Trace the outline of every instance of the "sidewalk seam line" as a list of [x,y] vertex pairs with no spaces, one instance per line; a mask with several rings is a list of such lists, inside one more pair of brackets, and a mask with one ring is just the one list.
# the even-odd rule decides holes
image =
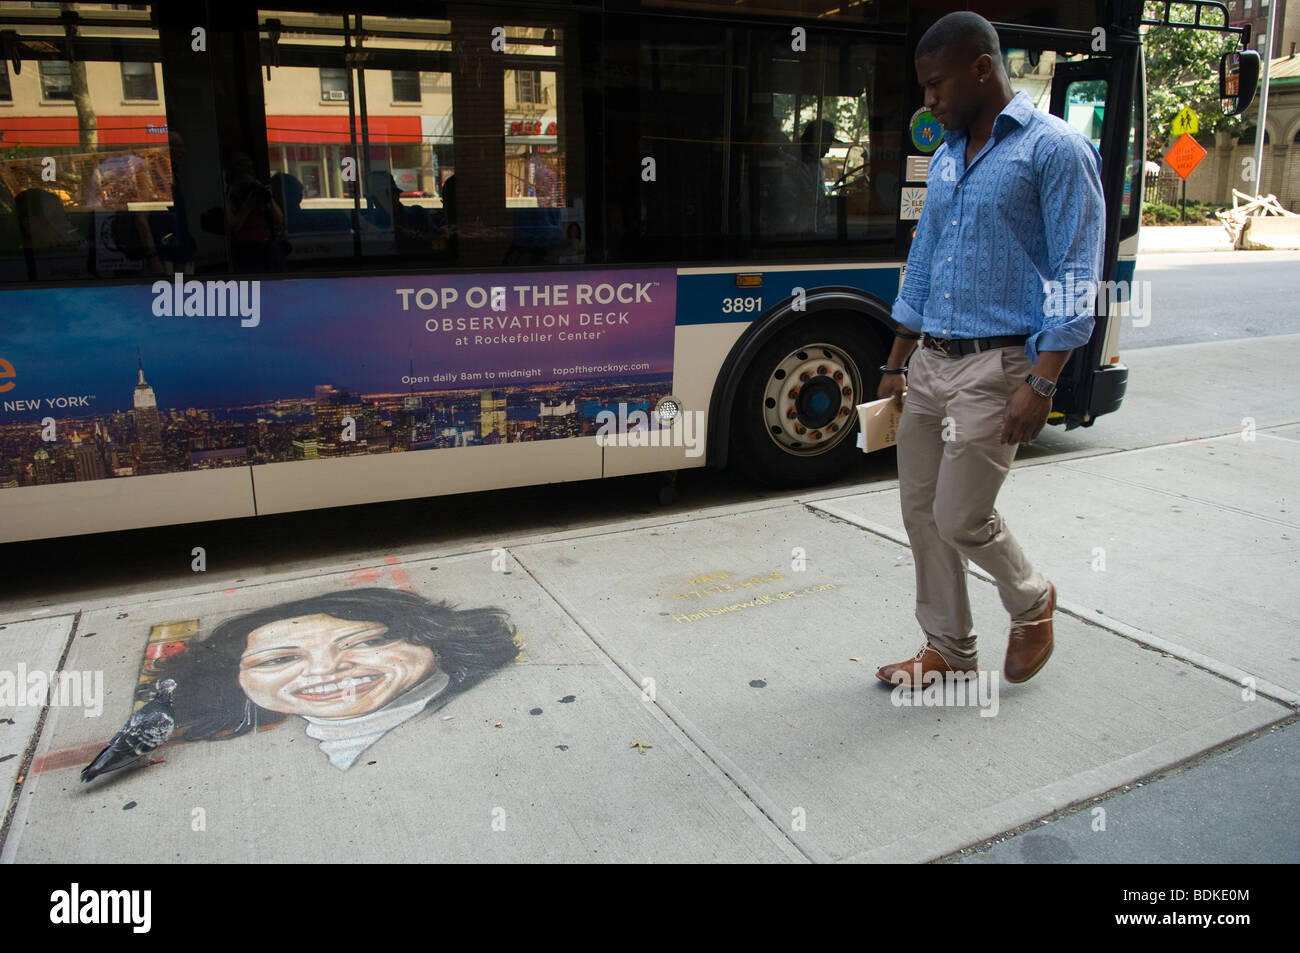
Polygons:
[[1168,497],[1218,509],[1222,511],[1249,518],[1260,520],[1287,528],[1300,530],[1300,524],[1280,520],[1274,517],[1252,512],[1230,505],[1170,490],[1166,490],[1151,485],[1106,474],[1091,472],[1062,462],[1063,468],[1088,477],[1093,477],[1137,489],[1141,489]]
[[[52,706],[53,692],[47,692],[47,697],[23,756],[19,769],[18,778],[10,794],[10,798],[3,821],[0,825],[0,857],[3,855],[21,794],[26,785],[30,769]],[[55,671],[62,672],[79,629],[83,614],[78,610],[73,616],[67,639],[55,667]]]
[[[1063,613],[1148,649],[1171,655],[1195,667],[1242,687],[1242,678],[1253,679],[1256,694],[1294,709],[1300,707],[1300,694],[1230,664],[1142,630],[1119,619],[1067,601],[1058,600],[1056,608]],[[901,537],[891,529],[839,508],[807,504],[811,508],[820,509],[834,517],[910,549],[910,543],[905,536]],[[972,564],[968,574],[989,584],[995,584],[993,579],[980,567]]]

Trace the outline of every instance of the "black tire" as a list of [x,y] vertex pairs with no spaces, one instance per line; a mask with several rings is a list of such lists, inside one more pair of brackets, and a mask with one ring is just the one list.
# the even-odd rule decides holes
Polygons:
[[879,369],[888,355],[868,324],[870,319],[856,313],[837,316],[822,315],[803,320],[779,333],[765,345],[746,370],[731,410],[730,464],[755,481],[776,488],[796,488],[829,482],[844,474],[862,455],[856,444],[858,425],[855,405],[875,399],[880,377]]

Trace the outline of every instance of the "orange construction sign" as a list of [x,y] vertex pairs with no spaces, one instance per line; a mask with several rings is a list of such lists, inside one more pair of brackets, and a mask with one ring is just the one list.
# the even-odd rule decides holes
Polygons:
[[1183,134],[1166,153],[1164,159],[1178,174],[1182,179],[1186,179],[1208,153],[1190,134]]

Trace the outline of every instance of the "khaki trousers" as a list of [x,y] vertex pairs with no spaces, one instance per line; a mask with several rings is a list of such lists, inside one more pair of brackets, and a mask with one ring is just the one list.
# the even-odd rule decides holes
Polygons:
[[896,438],[902,515],[912,548],[917,586],[916,617],[930,642],[953,668],[972,669],[978,665],[966,580],[968,561],[974,561],[994,578],[1002,602],[1012,619],[1030,618],[1046,606],[1047,578],[1034,570],[993,505],[1019,445],[1000,443],[1004,413],[1012,393],[1023,383],[1032,366],[1022,347],[1010,346],[952,358],[919,346],[911,358],[906,395]]

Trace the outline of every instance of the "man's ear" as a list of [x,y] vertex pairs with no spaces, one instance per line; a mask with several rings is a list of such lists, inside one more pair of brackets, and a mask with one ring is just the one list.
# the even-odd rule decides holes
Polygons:
[[975,78],[981,83],[992,77],[995,71],[991,54],[985,53],[978,56],[974,62],[974,68]]

